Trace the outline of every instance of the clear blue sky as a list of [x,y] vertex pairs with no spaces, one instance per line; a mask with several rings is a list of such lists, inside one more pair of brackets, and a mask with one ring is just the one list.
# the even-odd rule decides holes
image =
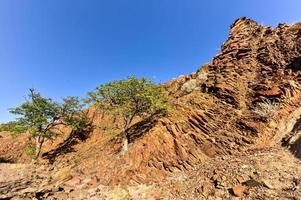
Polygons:
[[22,102],[28,88],[35,87],[43,94],[56,99],[71,95],[83,97],[98,85],[111,80],[124,78],[129,75],[145,76],[153,79],[157,82],[163,82],[177,76],[195,71],[201,65],[211,60],[227,37],[230,25],[237,17],[246,16],[252,18],[263,24],[275,26],[279,22],[285,22],[289,23],[301,21],[301,0],[295,0],[163,0],[0,0],[0,123],[13,119],[6,109],[16,106]]

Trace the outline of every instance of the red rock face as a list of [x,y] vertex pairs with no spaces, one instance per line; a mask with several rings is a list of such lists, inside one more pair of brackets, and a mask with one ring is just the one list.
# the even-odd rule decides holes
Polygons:
[[[253,112],[259,102],[268,100],[272,102],[280,102],[298,99],[298,94],[300,83],[299,79],[301,66],[300,58],[301,54],[301,36],[298,29],[282,24],[275,28],[262,26],[249,19],[241,18],[232,24],[229,39],[221,46],[221,52],[209,63],[200,68],[196,73],[181,77],[165,84],[166,90],[171,97],[173,110],[166,117],[155,117],[149,125],[147,121],[133,125],[131,129],[133,136],[130,148],[125,158],[115,159],[110,159],[110,169],[116,169],[116,175],[113,182],[127,181],[131,179],[137,182],[141,182],[159,180],[173,172],[186,170],[201,162],[206,162],[212,157],[225,154],[232,154],[236,152],[270,145],[276,133],[267,129],[271,119],[262,119]],[[195,84],[193,89],[188,92],[182,86],[192,80]],[[277,120],[278,115],[283,110],[279,109],[270,116]],[[123,169],[125,165],[130,169],[125,173]],[[100,169],[100,174],[108,172]],[[288,113],[290,109],[284,108]]]
[[30,157],[29,159],[25,154],[24,156],[24,148],[25,148],[28,141],[25,135],[21,135],[18,139],[14,139],[14,138],[10,133],[6,132],[0,132],[0,163],[12,163],[16,161],[30,161]]
[[277,98],[281,97],[282,93],[281,89],[277,86],[275,86],[270,89],[259,91],[256,92],[255,95],[256,96],[264,97],[268,98],[279,97]]

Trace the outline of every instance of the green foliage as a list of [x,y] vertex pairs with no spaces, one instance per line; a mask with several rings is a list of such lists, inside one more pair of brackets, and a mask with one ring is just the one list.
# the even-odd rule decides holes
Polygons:
[[110,130],[112,131],[106,131],[105,130],[104,135],[112,137],[114,137],[120,134],[118,131]]
[[64,169],[66,170],[59,171],[56,175],[56,179],[60,181],[66,181],[72,179],[72,175],[70,171],[71,170]]
[[61,115],[60,119],[67,125],[72,128],[72,130],[82,131],[84,132],[89,130],[90,126],[89,126],[91,122],[87,115],[83,112],[83,108],[84,106],[78,98],[79,97],[68,97],[63,99],[64,102],[61,107],[62,112]]
[[36,154],[36,148],[33,144],[29,144],[24,150],[25,154],[31,157],[34,157]]
[[16,133],[20,133],[27,132],[31,137],[35,137],[39,135],[51,139],[52,135],[50,131],[50,128],[55,121],[60,117],[58,117],[59,109],[59,105],[50,99],[42,97],[39,93],[35,92],[35,90],[31,89],[27,99],[25,99],[25,102],[18,107],[9,110],[13,114],[19,116],[16,121],[10,123],[9,130]]
[[0,129],[0,131],[13,131],[14,133],[16,132],[18,133],[23,131],[24,130],[22,126],[17,122],[15,121],[11,121],[13,122],[4,123],[6,124],[1,124]]
[[97,88],[95,92],[90,92],[89,94],[88,101],[96,103],[100,108],[109,111],[110,113],[123,116],[126,119],[131,119],[136,116],[143,116],[154,113],[158,111],[167,111],[167,98],[163,91],[163,89],[149,80],[144,78],[138,79],[132,76],[124,80],[114,81],[101,85]]
[[114,81],[101,85],[97,87],[96,91],[88,93],[87,102],[91,102],[95,103],[97,107],[110,113],[114,115],[122,116],[124,122],[123,135],[123,148],[122,153],[126,151],[130,138],[128,131],[128,129],[135,116],[145,117],[157,113],[162,112],[166,113],[168,108],[168,100],[161,86],[155,84],[151,81],[144,78],[138,79],[133,76],[124,80]]
[[41,147],[41,146],[45,140],[54,139],[59,135],[60,131],[59,126],[62,125],[68,126],[75,130],[83,130],[90,122],[88,118],[82,110],[83,106],[77,97],[68,97],[63,99],[63,103],[58,103],[53,101],[52,99],[43,97],[37,92],[33,89],[30,89],[30,92],[24,103],[17,107],[10,110],[11,113],[18,116],[17,120],[8,123],[4,125],[2,129],[18,134],[23,133],[27,133],[30,139],[35,137],[36,141],[36,145],[39,144],[35,150],[38,155]]

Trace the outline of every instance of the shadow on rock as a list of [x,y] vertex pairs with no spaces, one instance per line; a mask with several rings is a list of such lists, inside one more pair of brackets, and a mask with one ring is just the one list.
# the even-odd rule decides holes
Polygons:
[[148,132],[156,125],[157,121],[160,117],[164,116],[164,113],[155,113],[147,118],[131,126],[128,131],[129,133],[130,138],[129,139],[129,143],[133,143],[136,140],[140,138],[146,134]]
[[7,164],[15,163],[15,161],[13,160],[1,157],[0,158],[0,164],[3,163],[9,163]]
[[301,115],[297,120],[291,132],[287,137],[282,140],[282,146],[286,147],[299,159],[301,159]]
[[[165,116],[167,114],[163,112],[158,112],[154,114],[134,124],[128,129],[129,137],[129,144],[133,143],[137,140],[142,137],[150,131],[157,123],[160,118]],[[122,151],[122,147],[119,146],[122,142],[123,133],[121,132],[118,136],[111,139],[109,143],[109,144],[116,143],[114,144],[118,144],[119,147],[118,146],[117,154],[121,152]]]
[[296,141],[291,144],[289,148],[292,153],[299,159],[301,159],[301,135]]
[[89,138],[89,136],[92,131],[92,127],[87,131],[72,131],[68,137],[54,149],[48,152],[42,154],[42,157],[48,159],[50,164],[53,164],[58,156],[69,153],[74,152],[75,152],[73,146],[77,144],[81,141],[84,141]]

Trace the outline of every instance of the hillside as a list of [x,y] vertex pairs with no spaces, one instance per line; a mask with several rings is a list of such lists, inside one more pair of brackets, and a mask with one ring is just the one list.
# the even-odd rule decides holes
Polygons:
[[[108,116],[105,112],[97,111],[92,105],[87,112],[93,121],[94,129],[85,140],[69,137],[67,130],[65,137],[46,146],[42,165],[35,173],[41,172],[41,177],[28,182],[33,191],[21,193],[24,188],[13,190],[19,180],[13,180],[8,184],[3,182],[0,190],[4,196],[23,195],[35,195],[39,192],[35,188],[43,189],[42,195],[49,194],[63,199],[79,185],[86,185],[81,187],[83,194],[92,193],[89,189],[98,188],[94,196],[107,193],[117,185],[130,189],[121,189],[121,193],[131,193],[134,199],[169,199],[218,198],[226,199],[233,197],[233,186],[242,184],[243,191],[250,189],[249,194],[244,194],[245,199],[262,197],[262,199],[276,198],[283,199],[301,195],[301,191],[298,185],[301,179],[301,137],[300,133],[301,99],[301,23],[292,25],[280,24],[276,28],[263,26],[252,20],[245,18],[240,18],[231,25],[229,37],[221,47],[220,53],[214,57],[212,61],[200,67],[195,73],[175,79],[163,85],[172,102],[172,108],[168,115],[162,116],[155,115],[142,121],[137,119],[130,129],[131,136],[129,149],[124,156],[117,153],[121,145],[120,133],[121,129],[120,119]],[[21,152],[25,142],[23,138],[12,140],[6,133],[2,133],[0,152],[1,161],[16,163],[28,163],[28,158]],[[275,182],[271,184],[255,180],[263,177]],[[22,180],[28,180],[27,174],[34,173],[30,170],[20,176]],[[282,182],[279,176],[272,172],[285,173]],[[46,190],[46,186],[53,188],[59,186],[58,191]],[[134,197],[140,193],[150,195],[146,197]],[[296,188],[283,190],[294,183]],[[253,187],[245,182],[253,179]],[[51,175],[42,174],[47,170]],[[275,196],[262,196],[267,193]],[[9,193],[5,194],[4,186]],[[265,192],[272,189],[273,193]],[[264,167],[268,167],[266,172]]]

